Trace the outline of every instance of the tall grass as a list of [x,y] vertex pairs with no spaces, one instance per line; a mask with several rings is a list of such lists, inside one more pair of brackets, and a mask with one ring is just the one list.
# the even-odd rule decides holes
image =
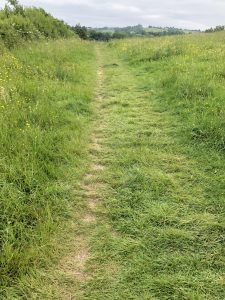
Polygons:
[[142,66],[144,70],[149,72],[149,76],[153,76],[157,81],[157,88],[161,90],[161,99],[168,108],[173,108],[176,114],[180,114],[185,122],[183,126],[187,128],[189,134],[196,142],[205,143],[217,148],[218,150],[225,149],[225,84],[225,32],[211,34],[202,34],[178,37],[170,37],[147,40],[140,39],[110,43],[117,48],[121,55],[133,65]]
[[95,78],[95,71],[93,47],[88,43],[74,39],[68,40],[37,43],[18,50],[11,52],[1,47],[0,71],[0,151],[1,155],[0,164],[1,175],[0,184],[0,247],[1,251],[0,260],[0,295],[4,294],[6,287],[13,285],[20,276],[27,273],[33,268],[43,265],[46,257],[51,254],[50,237],[59,225],[60,221],[68,217],[70,205],[76,200],[72,193],[74,185],[82,172],[82,162],[85,156],[85,143],[87,136],[87,125],[91,112],[90,105],[93,95],[93,90]]

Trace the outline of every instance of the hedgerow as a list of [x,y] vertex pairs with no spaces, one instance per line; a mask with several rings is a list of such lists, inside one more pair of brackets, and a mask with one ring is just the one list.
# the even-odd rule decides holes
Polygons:
[[48,39],[67,38],[75,35],[71,30],[69,26],[62,21],[56,19],[48,13],[41,8],[30,7],[26,8],[20,5],[17,1],[9,0],[5,6],[0,12],[0,40],[4,43],[6,47],[11,48],[22,44],[26,41],[30,41],[44,39]]

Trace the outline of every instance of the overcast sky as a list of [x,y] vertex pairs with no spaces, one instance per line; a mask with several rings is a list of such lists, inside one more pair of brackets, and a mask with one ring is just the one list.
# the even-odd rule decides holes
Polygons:
[[[86,26],[96,27],[109,26],[122,26],[140,24],[144,25],[163,26],[173,26],[182,28],[197,29],[203,29],[221,24],[225,24],[225,0],[114,0],[110,1],[98,0],[35,0],[31,1],[27,0],[22,0],[19,2],[25,5],[42,7],[56,17],[62,19],[72,25],[79,23]],[[3,6],[5,2],[4,0],[0,0],[0,6]]]

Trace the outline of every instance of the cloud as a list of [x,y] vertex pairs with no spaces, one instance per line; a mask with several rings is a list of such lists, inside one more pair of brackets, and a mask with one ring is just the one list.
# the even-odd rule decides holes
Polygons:
[[141,12],[141,9],[137,7],[133,6],[129,6],[121,4],[112,4],[111,7],[113,10],[118,11],[122,11],[126,14],[128,12],[137,13]]
[[[162,26],[171,26],[194,29],[203,29],[225,23],[225,0],[219,0],[153,0],[116,0],[112,1],[96,0],[35,0],[31,1],[27,0],[21,0],[20,2],[25,5],[42,7],[57,17],[64,20],[70,24],[73,25],[80,23],[87,26],[97,27],[104,26],[123,26],[135,24]],[[0,6],[3,6],[4,1],[0,0]]]

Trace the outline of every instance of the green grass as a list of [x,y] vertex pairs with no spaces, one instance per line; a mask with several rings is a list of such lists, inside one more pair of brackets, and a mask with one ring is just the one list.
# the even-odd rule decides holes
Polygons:
[[[225,299],[225,245],[224,232],[225,226],[224,191],[225,169],[224,146],[225,135],[224,122],[225,105],[224,74],[224,33],[164,38],[123,40],[107,44],[93,44],[76,41],[63,41],[38,44],[12,53],[3,50],[1,74],[1,138],[3,142],[1,166],[3,173],[2,187],[1,226],[2,245],[1,268],[2,290],[6,299],[63,299],[67,296],[81,300],[144,300],[221,300]],[[100,202],[96,214],[96,222],[87,226],[79,213],[85,214],[87,203],[81,182],[84,174],[91,175],[87,167],[91,156],[99,164],[105,167],[96,177],[95,196]],[[76,277],[76,265],[67,273],[57,251],[64,252],[67,260],[76,257],[76,236],[83,238],[89,251],[84,280]],[[99,68],[104,71],[103,82],[99,82],[99,99],[93,107],[91,103],[95,82],[96,64],[95,47],[97,47]],[[90,130],[101,143],[100,151],[87,152]],[[55,265],[48,264],[54,258]]]
[[[101,121],[104,125],[102,135],[104,150],[100,157],[106,166],[106,170],[101,178],[108,188],[101,197],[104,206],[100,215],[100,221],[91,243],[93,252],[89,265],[89,270],[93,277],[86,285],[83,299],[93,300],[154,299],[221,300],[225,298],[224,285],[224,272],[225,268],[224,253],[225,240],[224,235],[224,185],[225,163],[222,140],[224,130],[221,114],[216,114],[220,103],[220,112],[224,112],[223,81],[214,74],[223,68],[221,57],[217,55],[210,58],[209,53],[214,53],[219,45],[223,47],[220,36],[206,36],[165,39],[156,39],[152,42],[137,40],[117,42],[102,48],[105,75],[104,92],[104,103],[102,104]],[[193,137],[193,127],[205,132],[204,138],[196,131]],[[213,125],[213,129],[207,126],[207,119]],[[187,92],[183,93],[183,86]],[[221,96],[214,96],[218,92]]]
[[151,41],[134,40],[123,43],[117,44],[124,56],[131,64],[140,68],[145,72],[153,75],[157,80],[157,87],[161,92],[161,96],[164,100],[164,105],[165,109],[171,109],[176,114],[181,115],[188,134],[199,143],[202,142],[208,143],[219,150],[225,148],[225,129],[224,125],[225,105],[224,101],[225,97],[224,80],[224,61],[225,55],[223,50],[225,39],[224,32],[212,35],[206,34],[201,34],[192,36],[165,38],[155,39]]
[[57,247],[54,240],[61,225],[66,226],[65,220],[70,218],[71,210],[76,207],[77,197],[74,193],[75,188],[86,168],[87,153],[86,149],[88,137],[88,126],[92,112],[91,105],[95,82],[95,53],[91,44],[74,39],[29,44],[23,48],[11,52],[3,49],[0,64],[0,121],[1,159],[0,163],[1,173],[0,237],[1,254],[0,263],[0,298],[16,299],[12,286],[16,290],[15,294],[19,297],[24,292],[18,291],[22,277],[38,268],[47,267],[51,259],[55,259]]

